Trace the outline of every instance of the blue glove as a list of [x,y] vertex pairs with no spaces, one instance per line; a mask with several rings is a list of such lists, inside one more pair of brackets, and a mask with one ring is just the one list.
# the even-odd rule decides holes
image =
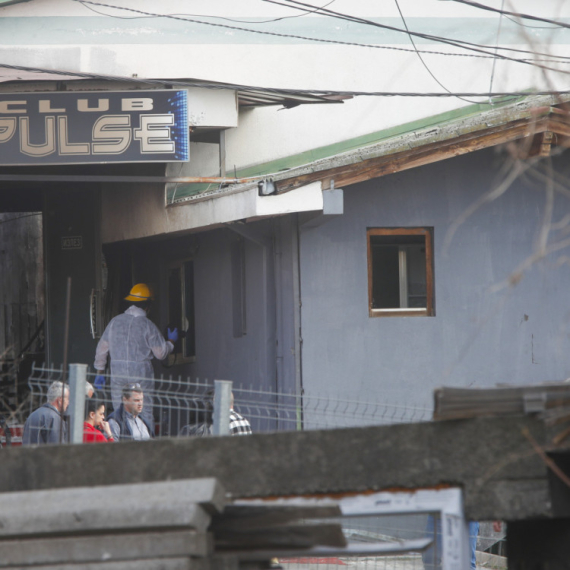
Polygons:
[[174,343],[178,341],[179,336],[178,335],[178,330],[176,327],[172,330],[172,332],[170,328],[167,329],[168,333],[168,340]]
[[106,381],[106,379],[104,375],[100,374],[98,374],[95,378],[93,383],[95,388],[95,389],[100,390],[104,388]]

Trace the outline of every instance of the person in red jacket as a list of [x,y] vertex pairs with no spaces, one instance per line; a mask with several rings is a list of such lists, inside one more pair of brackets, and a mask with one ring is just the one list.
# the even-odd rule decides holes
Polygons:
[[[85,416],[83,442],[87,443],[110,442],[114,441],[108,422],[105,419],[105,404],[94,398],[87,398],[85,404]],[[102,428],[103,432],[97,428]]]

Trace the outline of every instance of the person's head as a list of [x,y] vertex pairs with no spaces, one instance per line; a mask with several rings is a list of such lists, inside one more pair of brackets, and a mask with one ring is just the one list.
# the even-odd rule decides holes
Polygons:
[[139,383],[132,383],[123,388],[122,393],[122,402],[125,410],[134,416],[138,416],[142,412],[143,406],[143,391]]
[[152,303],[153,298],[153,294],[149,286],[143,283],[140,283],[133,286],[128,295],[124,299],[130,305],[134,305],[141,308],[147,312],[149,311]]
[[95,427],[101,426],[105,416],[105,407],[104,403],[100,401],[96,398],[87,397],[85,403],[85,421]]
[[47,393],[47,402],[50,404],[62,413],[66,411],[69,403],[69,387],[65,385],[60,381],[54,381],[50,386]]
[[86,397],[91,399],[94,393],[94,388],[92,384],[88,382],[86,382],[85,387],[86,393]]

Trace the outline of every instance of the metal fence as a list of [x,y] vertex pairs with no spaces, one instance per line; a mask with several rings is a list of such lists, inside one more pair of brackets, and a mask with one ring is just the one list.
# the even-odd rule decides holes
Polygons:
[[[426,421],[431,420],[432,410],[424,407],[336,396],[329,394],[316,394],[305,391],[302,395],[237,386],[228,381],[234,400],[234,410],[248,420],[254,433],[263,432],[320,429],[380,425]],[[142,387],[145,397],[144,414],[154,422],[156,436],[174,437],[188,434],[190,426],[205,423],[213,425],[215,410],[214,401],[217,396],[215,386],[219,386],[219,382],[193,378],[158,378],[153,381],[143,378],[116,378],[117,383],[128,385],[138,382]],[[52,382],[66,380],[69,375],[57,367],[34,366],[29,381],[30,391],[29,412],[45,403],[47,391]],[[107,414],[121,402],[118,390],[114,402],[108,378],[105,387],[97,392],[96,397],[105,404]],[[95,374],[86,372],[86,381],[94,384]]]

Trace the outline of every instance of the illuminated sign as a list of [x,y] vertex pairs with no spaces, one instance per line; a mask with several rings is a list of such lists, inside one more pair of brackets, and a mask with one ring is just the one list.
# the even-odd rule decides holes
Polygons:
[[132,162],[176,162],[189,160],[187,93],[183,90],[157,90],[156,91],[96,92],[13,93],[0,95],[0,165],[80,164],[85,163]]

